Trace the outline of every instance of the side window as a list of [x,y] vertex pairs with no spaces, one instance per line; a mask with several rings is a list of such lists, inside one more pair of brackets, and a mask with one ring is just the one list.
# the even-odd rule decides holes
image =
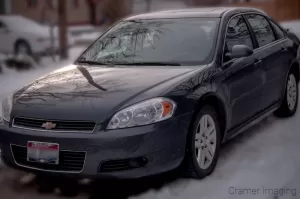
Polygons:
[[275,41],[275,37],[271,27],[269,23],[266,19],[265,17],[261,16],[262,15],[250,14],[252,15],[247,15],[247,18],[254,32],[258,42],[259,46],[260,47],[268,44],[274,41]]
[[233,18],[229,22],[226,34],[225,44],[224,51],[224,60],[222,61],[226,62],[230,60],[231,59],[229,55],[234,45],[246,45],[251,48],[253,48],[253,46],[251,36],[245,21],[243,17],[241,16],[237,16]]
[[274,22],[270,21],[271,24],[273,28],[277,35],[278,39],[281,39],[285,37],[285,35],[281,28],[276,24]]

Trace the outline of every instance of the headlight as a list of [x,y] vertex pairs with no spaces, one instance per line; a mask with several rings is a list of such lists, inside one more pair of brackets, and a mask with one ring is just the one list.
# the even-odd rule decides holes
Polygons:
[[8,96],[10,97],[7,97],[3,100],[2,105],[2,117],[5,121],[10,122],[11,115],[12,105],[12,96]]
[[172,100],[165,98],[158,97],[160,98],[156,98],[144,101],[126,108],[116,113],[111,119],[106,129],[115,129],[131,127],[145,125],[161,121],[168,119],[173,115],[176,105]]

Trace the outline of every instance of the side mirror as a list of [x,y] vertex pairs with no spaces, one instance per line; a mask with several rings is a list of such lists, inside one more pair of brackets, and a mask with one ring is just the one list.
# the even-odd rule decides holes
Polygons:
[[252,49],[249,47],[245,45],[234,45],[232,48],[231,54],[230,55],[231,59],[238,58],[247,57],[253,54],[253,49]]

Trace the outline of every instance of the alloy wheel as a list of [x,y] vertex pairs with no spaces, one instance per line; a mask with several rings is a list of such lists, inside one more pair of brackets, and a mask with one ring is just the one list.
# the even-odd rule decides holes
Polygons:
[[206,169],[212,164],[216,149],[216,140],[217,136],[215,123],[213,119],[210,115],[207,114],[202,116],[198,124],[196,133],[195,142],[195,153],[198,164],[201,169]]

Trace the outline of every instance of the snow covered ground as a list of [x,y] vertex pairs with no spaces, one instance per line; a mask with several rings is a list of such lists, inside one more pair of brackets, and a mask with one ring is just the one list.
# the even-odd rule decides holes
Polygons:
[[[212,176],[206,178],[200,181],[189,180],[176,182],[172,185],[167,186],[159,191],[150,191],[138,197],[145,199],[157,198],[170,199],[178,198],[193,199],[214,199],[220,198],[224,199],[257,198],[272,198],[272,193],[277,193],[285,198],[299,198],[300,186],[300,162],[299,153],[300,147],[299,143],[300,139],[299,125],[300,115],[299,110],[295,117],[288,119],[278,119],[271,116],[225,145],[222,150],[220,160],[216,169]],[[252,192],[254,189],[258,190]]]

